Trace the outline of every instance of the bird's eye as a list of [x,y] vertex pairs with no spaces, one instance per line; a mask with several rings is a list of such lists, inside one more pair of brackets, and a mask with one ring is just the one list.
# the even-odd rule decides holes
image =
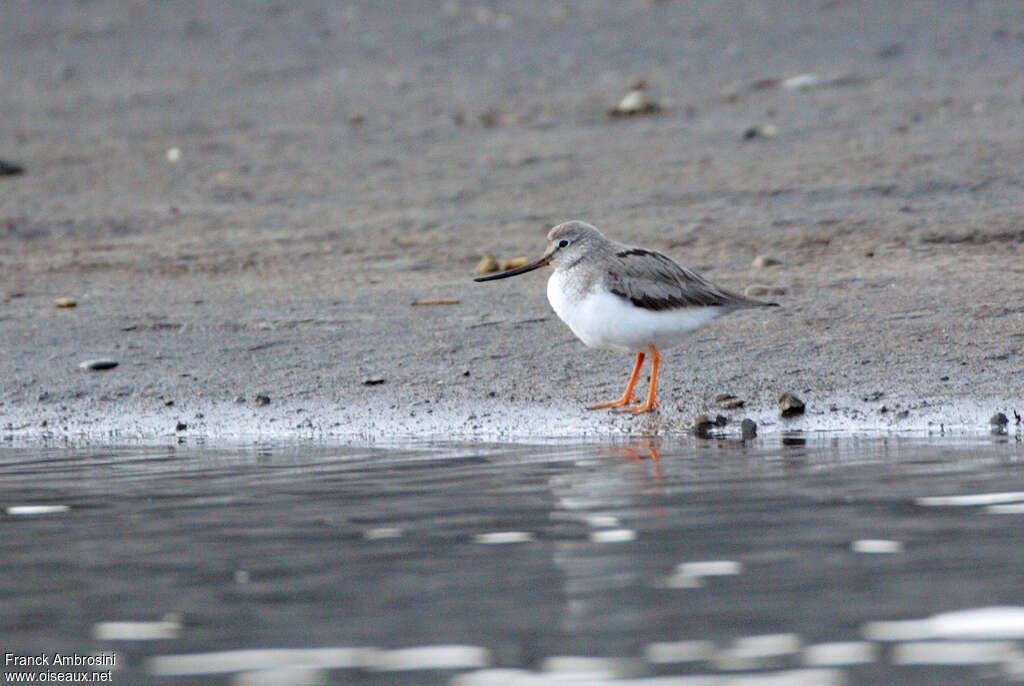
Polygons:
[[569,245],[569,241],[565,239],[561,239],[558,244],[559,248],[564,248],[568,246]]

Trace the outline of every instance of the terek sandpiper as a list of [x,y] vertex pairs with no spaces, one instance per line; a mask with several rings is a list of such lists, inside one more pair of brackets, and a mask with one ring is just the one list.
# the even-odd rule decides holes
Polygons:
[[[648,412],[656,405],[655,392],[659,363],[659,350],[682,344],[685,333],[696,329],[733,310],[778,305],[749,298],[716,286],[661,253],[625,245],[608,239],[593,226],[581,221],[568,221],[552,228],[547,236],[547,247],[540,258],[523,266],[500,273],[477,277],[474,281],[488,281],[522,274],[550,264],[555,268],[547,283],[547,297],[556,314],[587,347],[637,353],[635,364],[623,395],[615,400],[590,406],[589,410],[619,406],[623,412]],[[632,392],[647,352],[651,358],[650,382],[646,402],[636,405]]]

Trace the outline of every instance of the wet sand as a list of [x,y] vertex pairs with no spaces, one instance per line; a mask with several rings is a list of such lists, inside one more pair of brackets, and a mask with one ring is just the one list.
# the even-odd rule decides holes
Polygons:
[[[309,436],[475,435],[505,437],[683,430],[696,412],[754,418],[766,429],[986,430],[990,414],[1021,411],[1024,293],[1020,180],[1024,175],[1024,6],[1017,4],[782,2],[762,4],[639,2],[410,3],[157,5],[117,2],[7,7],[0,25],[0,158],[25,164],[26,174],[0,177],[0,422],[4,437]],[[718,321],[663,357],[659,414],[639,418],[584,411],[584,405],[619,395],[631,365],[627,356],[586,350],[549,310],[540,273],[494,284],[472,284],[473,267],[484,250],[503,258],[539,253],[547,227],[570,218],[586,219],[615,239],[658,249],[732,290],[760,283],[786,289],[777,311],[740,313]],[[606,111],[640,78],[662,110],[650,117],[609,118]],[[784,424],[777,418],[776,397],[788,390],[807,402],[808,415]],[[711,399],[724,391],[747,401],[743,409],[722,412]],[[119,361],[111,371],[82,371],[78,363],[100,357]],[[410,306],[416,299],[457,299],[455,306]],[[778,267],[751,268],[762,253],[783,261]],[[55,308],[57,297],[75,298],[75,308]]]

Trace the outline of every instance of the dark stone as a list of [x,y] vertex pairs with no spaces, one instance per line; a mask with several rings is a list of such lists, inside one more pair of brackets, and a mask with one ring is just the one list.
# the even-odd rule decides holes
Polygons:
[[82,369],[91,371],[106,370],[112,369],[118,366],[118,361],[110,359],[97,359],[95,360],[89,360],[81,362],[78,366]]
[[8,176],[19,175],[25,172],[25,168],[22,165],[12,162],[0,158],[0,176]]
[[798,416],[804,414],[805,410],[805,403],[793,393],[785,392],[779,398],[778,402],[780,417],[787,418]]

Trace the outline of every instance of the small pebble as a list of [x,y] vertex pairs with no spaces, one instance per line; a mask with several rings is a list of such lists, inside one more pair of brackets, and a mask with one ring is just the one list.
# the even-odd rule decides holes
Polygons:
[[741,437],[746,440],[754,438],[757,436],[757,426],[755,421],[746,417],[741,423]]
[[75,299],[68,297],[62,297],[54,299],[53,304],[58,308],[73,308],[77,306],[77,302]]
[[414,307],[427,306],[438,306],[455,305],[460,304],[460,300],[453,298],[438,298],[436,299],[422,299],[411,302],[410,305]]
[[751,268],[760,269],[783,264],[783,262],[777,258],[763,254],[756,256],[752,263]]
[[362,384],[366,386],[371,386],[380,385],[386,383],[386,379],[381,377],[371,377],[363,379]]
[[785,287],[757,284],[752,284],[744,289],[744,295],[751,297],[778,295],[784,295],[786,291]]
[[793,417],[804,414],[805,410],[805,403],[793,393],[787,392],[780,395],[778,402],[780,416],[786,418]]
[[772,124],[766,124],[759,126],[752,126],[745,129],[742,135],[743,140],[748,141],[759,137],[772,138],[778,134],[778,128]]
[[168,162],[177,163],[181,158],[181,150],[176,147],[171,147],[166,152],[166,158]]
[[716,403],[719,403],[730,400],[735,399],[736,396],[732,395],[733,394],[723,392],[716,395],[713,399]]
[[269,396],[263,395],[258,393],[253,399],[253,403],[257,405],[267,405],[271,403]]
[[898,43],[891,43],[882,46],[875,51],[875,56],[880,59],[889,59],[901,56],[904,52],[904,48],[902,44]]
[[822,84],[822,79],[819,75],[812,73],[806,73],[793,76],[782,80],[780,84],[783,89],[792,91],[809,89]]
[[247,401],[245,397],[241,395],[237,395],[234,399],[234,402],[238,404],[243,404]]
[[493,107],[486,110],[477,117],[482,126],[486,128],[493,128],[499,126],[503,123],[502,113]]
[[711,429],[715,426],[715,422],[705,414],[699,414],[694,416],[690,423],[691,430],[694,435],[700,438],[706,438],[709,436]]
[[475,274],[480,275],[496,272],[499,270],[499,266],[493,254],[489,252],[484,252],[481,257],[474,270]]
[[79,363],[79,368],[85,370],[106,370],[114,368],[118,366],[118,361],[110,359],[97,359],[93,360],[89,360]]
[[742,408],[745,404],[744,400],[737,398],[730,398],[719,403],[721,408],[727,410],[733,410]]
[[22,174],[25,170],[22,165],[2,159],[0,159],[0,176],[10,176]]
[[501,266],[502,270],[508,270],[517,268],[525,265],[529,261],[527,256],[518,256],[505,261]]
[[633,89],[624,96],[615,107],[608,111],[609,116],[616,117],[624,117],[653,114],[660,110],[660,106],[648,96],[645,90],[641,89]]
[[179,432],[184,431],[188,428],[186,423],[178,421],[176,424],[175,430]]

